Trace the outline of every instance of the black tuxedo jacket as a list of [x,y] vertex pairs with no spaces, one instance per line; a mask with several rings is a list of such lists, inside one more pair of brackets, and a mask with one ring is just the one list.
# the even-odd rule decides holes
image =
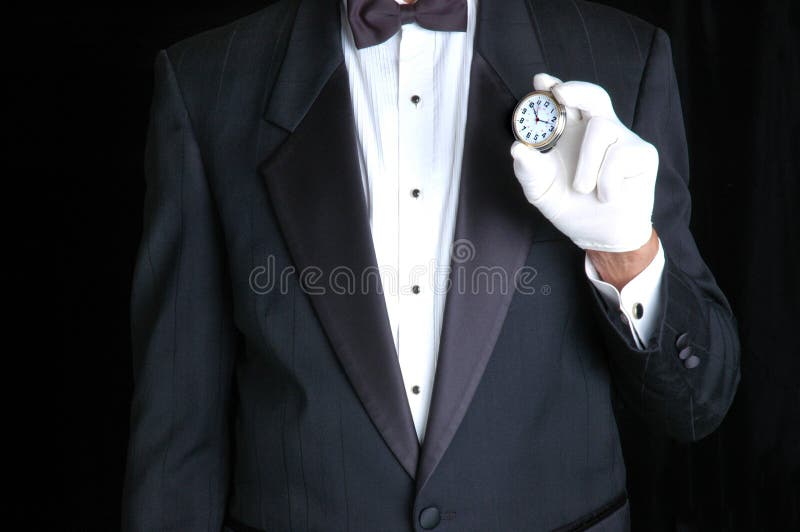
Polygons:
[[[422,446],[417,440],[378,282],[352,288],[329,282],[336,267],[359,273],[376,266],[359,170],[348,82],[340,44],[339,0],[281,0],[229,25],[188,38],[159,53],[146,157],[147,188],[144,231],[133,285],[132,314],[135,389],[131,409],[131,432],[123,500],[123,529],[130,531],[262,530],[267,531],[471,531],[626,530],[629,513],[615,408],[628,409],[680,440],[697,440],[715,429],[729,406],[739,379],[736,326],[730,308],[700,256],[688,228],[690,208],[687,149],[669,40],[663,30],[619,11],[579,0],[480,0],[455,239],[469,241],[471,256],[453,262],[467,279],[485,270],[528,273],[502,289],[491,283],[448,293],[427,433]],[[667,256],[658,329],[644,351],[637,350],[617,311],[605,307],[583,272],[584,254],[527,203],[512,170],[510,114],[537,72],[598,83],[609,91],[620,120],[658,148],[660,159],[653,219]],[[687,370],[677,353],[687,348],[700,358],[699,366]]]

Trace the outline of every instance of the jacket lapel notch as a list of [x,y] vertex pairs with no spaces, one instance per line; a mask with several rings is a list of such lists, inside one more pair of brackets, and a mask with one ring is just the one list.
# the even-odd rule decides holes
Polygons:
[[267,86],[269,95],[264,107],[263,116],[265,120],[290,132],[294,131],[314,103],[330,77],[343,61],[340,37],[340,16],[338,0],[325,0],[307,1],[293,0],[288,3],[273,59],[276,69],[268,75]]

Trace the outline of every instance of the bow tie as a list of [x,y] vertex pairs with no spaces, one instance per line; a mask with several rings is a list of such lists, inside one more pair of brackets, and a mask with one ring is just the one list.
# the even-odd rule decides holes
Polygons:
[[358,49],[382,43],[398,32],[403,24],[416,22],[420,26],[429,30],[452,31],[466,31],[467,21],[467,0],[419,0],[411,4],[399,4],[394,0],[348,0],[348,16],[356,45]]

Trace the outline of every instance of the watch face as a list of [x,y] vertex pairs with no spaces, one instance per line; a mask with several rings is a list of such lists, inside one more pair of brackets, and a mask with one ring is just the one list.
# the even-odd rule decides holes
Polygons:
[[546,91],[534,91],[523,97],[516,107],[512,117],[512,127],[515,137],[526,145],[543,150],[551,148],[563,131],[566,120],[565,110],[555,99],[551,93]]

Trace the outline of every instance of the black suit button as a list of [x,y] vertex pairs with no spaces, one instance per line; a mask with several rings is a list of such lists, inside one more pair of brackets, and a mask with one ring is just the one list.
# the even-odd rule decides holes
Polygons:
[[675,345],[678,349],[682,349],[688,346],[689,342],[689,334],[685,332],[678,336],[676,340]]
[[693,355],[689,357],[688,357],[684,363],[686,368],[691,369],[695,368],[699,365],[700,361],[699,357]]
[[686,360],[691,355],[693,351],[691,346],[689,346],[684,348],[678,353],[678,357],[682,360]]
[[432,529],[436,527],[440,522],[440,513],[438,508],[434,507],[429,507],[424,509],[420,512],[419,519],[420,526],[424,529]]

